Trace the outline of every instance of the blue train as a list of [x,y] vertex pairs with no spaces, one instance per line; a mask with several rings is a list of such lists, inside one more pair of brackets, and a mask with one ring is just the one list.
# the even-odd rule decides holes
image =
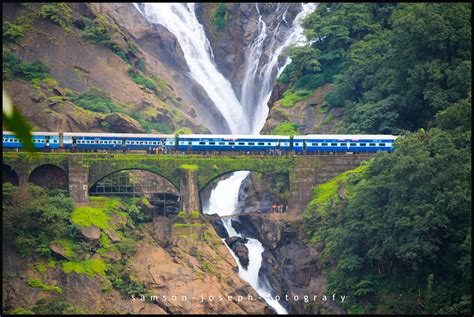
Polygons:
[[[177,135],[169,134],[137,134],[115,133],[90,133],[68,132],[61,133],[53,132],[33,132],[33,144],[38,149],[61,149],[83,151],[146,150],[165,152],[169,153],[174,151],[189,152],[214,151],[231,152],[262,152],[281,151],[285,152],[292,151],[297,153],[344,152],[363,152],[392,151],[396,137],[392,135],[298,135],[292,136],[270,135],[228,135],[182,134]],[[22,143],[10,131],[3,131],[2,144],[4,148],[18,149],[23,147]]]

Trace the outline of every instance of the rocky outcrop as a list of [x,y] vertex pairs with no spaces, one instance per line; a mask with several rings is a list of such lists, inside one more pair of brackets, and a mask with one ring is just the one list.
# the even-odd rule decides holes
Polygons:
[[80,229],[81,234],[85,237],[87,241],[96,243],[99,239],[101,234],[101,229],[95,226],[90,226],[88,227],[84,227]]
[[225,239],[226,244],[229,246],[238,258],[242,266],[246,269],[247,269],[249,262],[249,253],[248,249],[245,245],[245,244],[248,240],[249,239],[244,239],[240,237],[229,237]]
[[222,238],[228,238],[229,236],[228,232],[227,231],[222,222],[221,218],[216,214],[211,214],[213,215],[205,215],[205,216],[209,221],[218,235]]
[[252,214],[245,216],[257,229],[259,238],[266,250],[262,254],[262,265],[260,274],[271,286],[277,294],[288,294],[290,299],[288,303],[290,311],[299,314],[309,314],[317,312],[335,313],[339,314],[345,312],[337,304],[331,301],[326,302],[316,301],[306,304],[301,301],[290,300],[296,296],[301,297],[308,294],[322,296],[326,290],[326,278],[318,259],[321,249],[317,246],[309,246],[305,234],[302,220],[299,216],[287,214]]
[[269,102],[270,111],[264,126],[261,131],[262,134],[271,134],[273,130],[283,123],[293,123],[297,125],[299,134],[322,134],[337,133],[337,127],[336,123],[342,119],[343,113],[343,108],[328,108],[324,99],[325,95],[332,90],[331,84],[326,84],[315,89],[313,94],[307,99],[297,102],[291,107],[286,107],[282,105],[281,100],[286,89],[284,85],[276,85],[273,90],[271,99],[273,102]]
[[53,242],[53,243],[50,244],[50,249],[53,253],[61,258],[67,259],[69,257],[67,256],[66,255],[66,249],[58,244]]
[[113,113],[107,116],[102,120],[109,124],[113,132],[122,133],[144,133],[145,129],[142,127],[138,121],[125,114],[121,113]]

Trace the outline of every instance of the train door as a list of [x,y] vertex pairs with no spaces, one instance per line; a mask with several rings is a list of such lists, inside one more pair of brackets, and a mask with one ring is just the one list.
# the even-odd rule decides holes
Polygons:
[[45,136],[45,147],[46,151],[49,151],[50,147],[50,136]]

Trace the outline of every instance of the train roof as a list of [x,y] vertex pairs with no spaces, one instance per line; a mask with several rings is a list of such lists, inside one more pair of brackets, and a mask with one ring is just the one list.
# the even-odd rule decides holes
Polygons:
[[179,138],[212,138],[233,139],[290,139],[290,137],[289,136],[277,135],[244,135],[222,134],[181,134],[180,133]]
[[[37,136],[59,136],[59,133],[57,132],[40,132],[32,131],[32,135]],[[10,131],[2,131],[2,135],[3,134],[13,135],[14,133]]]
[[398,137],[397,136],[389,135],[366,135],[348,134],[342,135],[344,134],[315,134],[313,135],[296,135],[295,134],[294,139],[326,139],[349,140],[382,140],[380,139],[389,140],[394,140]]
[[122,137],[128,138],[132,137],[141,138],[172,138],[176,137],[172,134],[146,134],[124,133],[92,133],[72,132],[64,132],[63,136],[69,136],[90,137],[117,137],[124,138]]

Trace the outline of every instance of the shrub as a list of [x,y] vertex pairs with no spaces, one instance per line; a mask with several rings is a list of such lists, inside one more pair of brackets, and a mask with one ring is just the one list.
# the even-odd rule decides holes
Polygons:
[[226,26],[227,21],[226,4],[224,3],[219,3],[216,8],[211,11],[211,18],[214,25],[217,31],[219,32],[224,30]]
[[23,27],[21,25],[17,25],[13,23],[8,22],[4,22],[3,27],[3,39],[6,41],[14,42],[21,38],[25,35],[25,31]]
[[53,3],[47,4],[42,6],[38,12],[37,15],[43,19],[47,19],[56,24],[62,27],[65,31],[70,31],[72,24],[73,19],[72,14],[72,10],[64,3]]
[[85,312],[80,309],[69,303],[62,297],[55,297],[51,298],[47,297],[48,298],[43,298],[37,301],[36,305],[33,309],[34,314],[49,315],[73,314],[84,314]]
[[125,113],[124,109],[120,106],[113,102],[109,95],[105,92],[95,88],[93,88],[85,92],[71,98],[71,101],[82,108],[96,112],[110,113],[115,112]]

